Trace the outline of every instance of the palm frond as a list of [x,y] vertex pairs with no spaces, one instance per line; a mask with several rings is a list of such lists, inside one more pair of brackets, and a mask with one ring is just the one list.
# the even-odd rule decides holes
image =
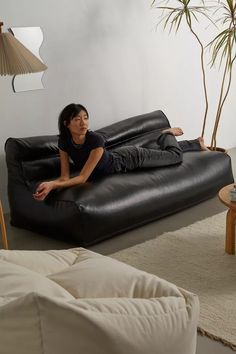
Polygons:
[[215,37],[209,44],[209,45],[212,49],[212,62],[211,60],[212,65],[214,65],[217,59],[220,58],[219,66],[221,66],[224,59],[225,59],[226,65],[227,66],[231,65],[231,61],[232,51],[234,45],[235,39],[235,32],[231,28],[227,28]]
[[198,20],[199,15],[204,17],[215,25],[215,24],[211,19],[207,12],[211,11],[210,10],[210,7],[202,6],[189,6],[189,4],[191,0],[177,0],[177,1],[181,6],[174,7],[170,6],[169,7],[165,1],[165,5],[157,5],[156,8],[163,11],[163,13],[167,12],[168,13],[163,16],[162,14],[162,21],[159,22],[158,25],[162,22],[164,22],[164,29],[169,26],[169,32],[170,32],[174,29],[178,31],[183,19],[184,14],[187,22],[191,27],[193,18],[196,22],[199,22],[199,18]]
[[[222,6],[222,2],[220,8],[221,12],[218,12],[219,16],[217,20],[218,24],[220,22],[223,26],[227,25],[228,27],[219,33],[209,44],[212,51],[212,60],[211,62],[213,66],[218,58],[220,67],[224,63],[224,73],[222,79],[220,94],[216,116],[214,128],[212,134],[212,138],[211,145],[216,145],[216,136],[222,111],[224,105],[230,89],[231,83],[233,64],[236,58],[235,52],[236,40],[236,29],[235,4],[232,3],[233,0],[226,0],[228,2]],[[226,77],[228,77],[228,83],[226,89],[225,87]]]
[[176,29],[176,33],[178,30],[183,17],[184,12],[180,11],[179,11],[172,20],[172,21],[171,25]]

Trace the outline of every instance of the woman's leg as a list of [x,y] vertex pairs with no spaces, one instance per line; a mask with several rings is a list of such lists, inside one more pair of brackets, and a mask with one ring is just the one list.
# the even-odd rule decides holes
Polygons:
[[176,164],[182,162],[182,150],[173,134],[168,132],[164,133],[160,132],[157,138],[157,143],[160,147],[160,149],[153,149],[131,146],[126,146],[116,149],[113,153],[114,158],[115,162],[115,172],[124,172],[132,170],[139,168],[146,168],[166,166]]
[[200,143],[198,139],[193,139],[195,140],[186,140],[180,141],[178,142],[183,152],[194,151],[200,151],[202,150],[201,147]]
[[209,150],[206,145],[205,146],[204,139],[201,137],[198,138],[193,140],[187,140],[179,141],[179,144],[183,152],[194,151],[209,151]]
[[159,145],[160,149],[156,149],[140,148],[141,162],[141,168],[159,167],[163,166],[167,166],[177,164],[182,162],[182,156],[183,152],[179,144],[174,135],[170,132],[161,132],[157,138],[157,145]]
[[[199,137],[199,138],[192,140],[188,140],[180,141],[178,142],[183,152],[192,151],[200,151],[202,150],[209,151],[209,150],[205,144],[203,137]],[[174,128],[168,128],[161,132],[169,132],[176,136],[179,136],[183,135],[183,132],[181,128],[177,127],[172,127]]]
[[125,146],[117,149],[113,151],[114,159],[114,172],[124,172],[132,170],[139,168],[146,168],[166,166],[177,164],[182,162],[182,158],[183,152],[194,151],[209,150],[206,146],[204,142],[203,138],[200,138],[192,140],[186,140],[178,142],[175,137],[175,135],[178,136],[182,135],[183,133],[181,128],[170,128],[158,133],[157,142],[156,147],[149,148],[145,148],[133,146]]
[[[192,151],[200,151],[202,150],[209,151],[209,150],[205,144],[203,137],[199,137],[199,138],[192,140],[188,140],[180,141],[178,142],[183,151],[183,152]],[[173,127],[175,128],[168,128],[161,132],[170,132],[174,135],[176,136],[180,136],[184,134],[183,133],[182,129],[178,127]]]

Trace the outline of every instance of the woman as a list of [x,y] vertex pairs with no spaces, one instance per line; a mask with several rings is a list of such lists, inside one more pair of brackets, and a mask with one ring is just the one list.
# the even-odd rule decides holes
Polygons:
[[[40,183],[33,197],[37,200],[44,200],[51,191],[58,188],[64,188],[81,184],[86,182],[91,175],[98,176],[129,171],[140,168],[147,168],[165,166],[176,164],[182,162],[182,153],[186,151],[193,151],[208,150],[204,143],[203,139],[199,138],[194,140],[177,142],[175,136],[180,136],[184,133],[181,128],[172,128],[166,129],[157,133],[157,140],[156,148],[146,148],[131,146],[125,146],[117,149],[111,152],[105,149],[103,137],[97,133],[88,130],[89,115],[87,109],[83,106],[79,104],[68,104],[62,111],[59,117],[58,124],[60,134],[58,143],[60,156],[61,168],[61,175],[59,179]],[[70,157],[79,173],[78,176],[70,178],[69,161]]]

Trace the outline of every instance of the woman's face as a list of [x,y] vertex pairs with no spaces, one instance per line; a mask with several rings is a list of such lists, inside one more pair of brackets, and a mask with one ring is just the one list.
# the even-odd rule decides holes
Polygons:
[[89,120],[87,113],[83,110],[81,110],[75,117],[71,119],[71,120],[67,126],[72,136],[75,135],[84,135],[87,133],[88,127],[88,118]]

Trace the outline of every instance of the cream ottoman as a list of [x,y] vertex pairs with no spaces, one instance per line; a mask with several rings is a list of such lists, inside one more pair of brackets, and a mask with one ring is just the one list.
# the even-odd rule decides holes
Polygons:
[[199,312],[199,304],[197,296],[177,287],[169,282],[110,258],[95,253],[82,248],[75,248],[70,250],[36,251],[0,251],[0,353],[11,354],[133,354],[195,354],[197,327]]

